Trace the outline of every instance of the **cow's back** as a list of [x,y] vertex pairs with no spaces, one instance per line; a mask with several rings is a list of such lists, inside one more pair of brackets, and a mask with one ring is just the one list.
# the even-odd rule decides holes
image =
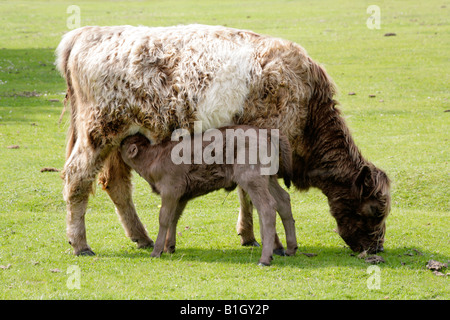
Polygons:
[[[85,27],[71,31],[63,39],[58,49],[58,67],[64,76],[70,76],[78,94],[80,103],[78,113],[86,112],[84,119],[95,113],[95,119],[102,119],[102,126],[108,126],[119,132],[132,126],[148,128],[153,140],[161,140],[169,136],[174,129],[179,127],[192,129],[194,120],[201,120],[203,130],[235,123],[243,123],[266,127],[280,128],[290,139],[297,139],[304,127],[307,112],[306,106],[313,93],[311,64],[315,64],[300,46],[289,41],[259,35],[252,32],[217,26],[190,25],[186,26],[152,28],[127,26],[105,27]],[[105,131],[98,135],[114,135]]]

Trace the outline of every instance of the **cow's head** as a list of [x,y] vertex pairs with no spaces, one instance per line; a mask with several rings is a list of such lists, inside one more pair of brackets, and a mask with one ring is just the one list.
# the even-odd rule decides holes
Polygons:
[[340,195],[329,200],[331,213],[336,219],[339,234],[354,252],[360,252],[375,253],[384,250],[383,246],[385,231],[385,221],[390,211],[390,191],[389,180],[386,174],[373,166],[366,165],[360,171],[354,180],[352,188],[345,193],[347,194],[340,193]]

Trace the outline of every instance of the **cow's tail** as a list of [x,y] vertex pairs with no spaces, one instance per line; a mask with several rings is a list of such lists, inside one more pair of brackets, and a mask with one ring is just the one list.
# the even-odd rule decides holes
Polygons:
[[75,145],[77,139],[76,124],[76,115],[77,117],[76,102],[72,82],[71,70],[68,63],[71,53],[77,39],[82,31],[81,29],[75,29],[64,35],[56,50],[56,66],[60,73],[66,80],[67,87],[66,96],[64,100],[64,107],[59,120],[61,121],[67,106],[67,103],[70,103],[70,125],[67,133],[66,154],[66,159],[69,158]]
[[74,147],[77,139],[76,124],[76,116],[75,99],[72,93],[72,89],[69,85],[67,91],[64,101],[64,107],[63,112],[66,108],[67,103],[70,103],[71,108],[70,117],[70,121],[69,128],[67,133],[66,152],[66,159],[68,159],[71,154]]
[[293,178],[292,159],[292,150],[288,138],[280,133],[279,138],[279,153],[280,157],[279,162],[279,175],[281,175],[287,188],[291,187],[291,182]]

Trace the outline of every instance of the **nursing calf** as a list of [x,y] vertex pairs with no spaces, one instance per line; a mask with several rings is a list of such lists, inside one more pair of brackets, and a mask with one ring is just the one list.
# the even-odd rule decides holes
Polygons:
[[[156,193],[160,194],[162,203],[159,218],[159,232],[151,256],[158,257],[164,252],[174,252],[176,240],[176,228],[177,222],[189,200],[222,188],[232,190],[238,185],[247,192],[260,217],[261,235],[263,248],[259,265],[269,265],[274,251],[279,252],[284,250],[276,235],[275,224],[277,210],[281,218],[286,232],[287,255],[295,255],[297,244],[289,194],[278,185],[277,174],[284,178],[285,184],[289,187],[292,176],[291,151],[287,138],[272,131],[246,126],[231,126],[209,130],[201,134],[185,135],[182,141],[170,141],[154,144],[141,134],[130,136],[124,139],[119,149],[124,162],[145,179]],[[270,148],[270,158],[266,157]]]

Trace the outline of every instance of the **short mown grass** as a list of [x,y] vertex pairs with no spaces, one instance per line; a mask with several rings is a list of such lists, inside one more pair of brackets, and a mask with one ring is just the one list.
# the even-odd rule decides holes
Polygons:
[[[449,277],[436,276],[426,268],[427,261],[432,259],[444,262],[450,261],[449,150],[449,73],[450,31],[448,19],[450,4],[446,1],[380,3],[381,29],[368,29],[366,8],[373,2],[341,1],[338,5],[329,0],[306,3],[300,1],[214,2],[206,1],[122,2],[79,1],[82,25],[141,24],[151,26],[198,23],[227,25],[290,39],[303,45],[312,57],[323,64],[339,88],[338,99],[354,137],[364,156],[386,171],[392,181],[392,210],[387,223],[384,263],[378,265],[379,287],[371,288],[367,262],[357,257],[333,230],[337,224],[330,215],[326,197],[315,188],[305,193],[290,190],[300,252],[294,257],[275,257],[272,266],[265,268],[256,266],[262,249],[241,246],[235,228],[239,204],[236,192],[218,191],[190,202],[178,225],[177,252],[157,259],[150,258],[150,250],[139,250],[125,235],[107,195],[99,188],[90,201],[86,219],[88,241],[96,253],[95,257],[74,257],[65,235],[65,204],[62,198],[62,182],[58,172],[39,172],[44,167],[63,168],[68,114],[59,125],[65,86],[54,66],[54,51],[62,34],[68,30],[66,25],[68,1],[0,1],[0,225],[0,299],[450,299]],[[134,197],[138,212],[151,237],[157,238],[159,198],[151,193],[145,182],[136,175]],[[77,266],[80,273],[80,290],[70,286],[72,266]],[[284,233],[278,220],[277,229],[283,239]],[[259,240],[259,226],[255,218],[255,232]],[[385,37],[386,32],[394,32],[397,36]],[[312,258],[300,253],[315,253]]]

